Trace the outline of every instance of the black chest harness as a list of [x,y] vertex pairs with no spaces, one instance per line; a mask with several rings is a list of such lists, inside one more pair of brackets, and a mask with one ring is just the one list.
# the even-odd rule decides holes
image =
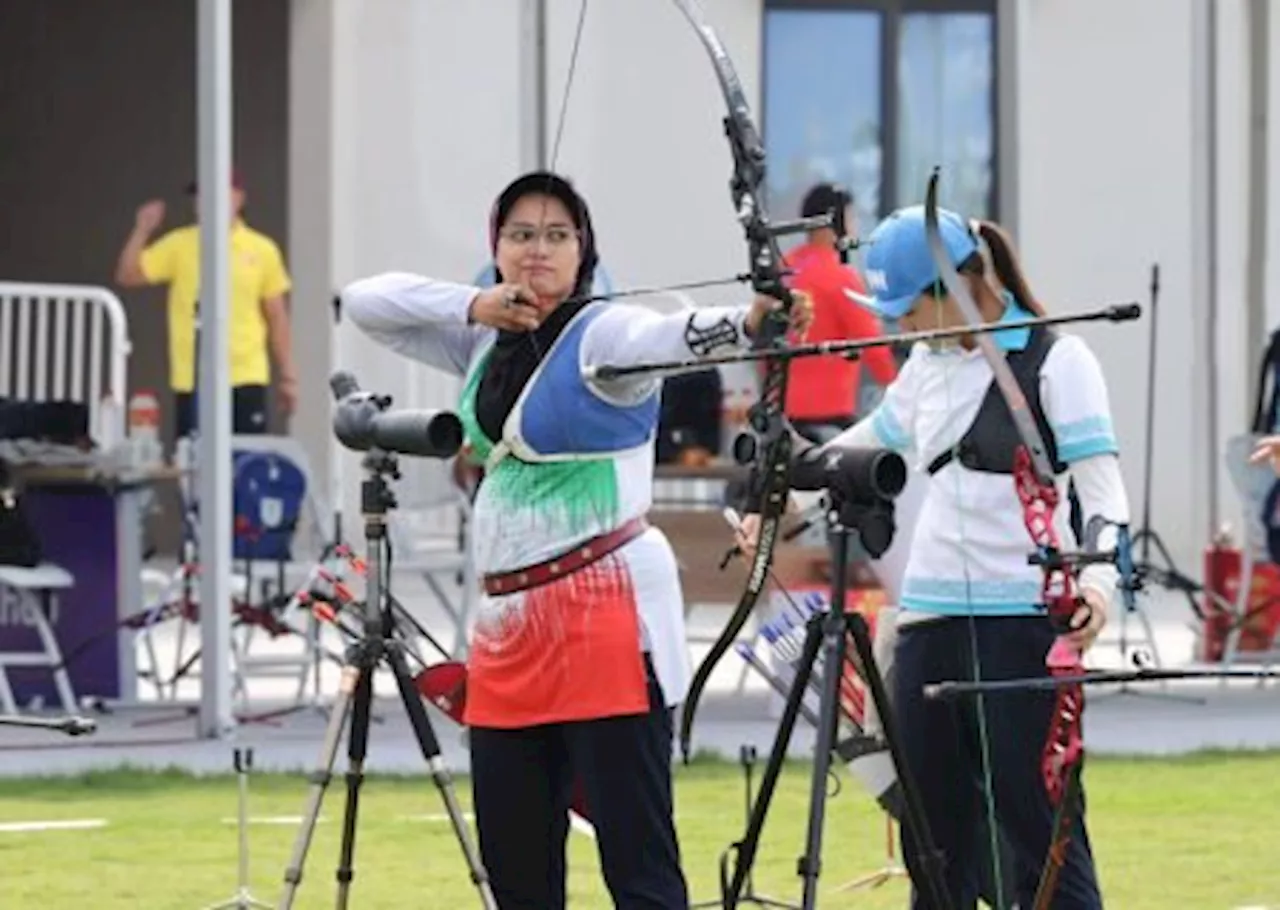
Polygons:
[[[926,469],[931,477],[954,459],[968,469],[980,472],[1012,475],[1014,453],[1022,442],[1006,401],[993,377],[972,424],[957,444],[934,459]],[[1058,336],[1048,327],[1033,328],[1028,343],[1022,350],[1008,353],[1007,362],[1025,398],[1047,449],[1046,454],[1056,476],[1064,473],[1068,467],[1059,458],[1055,436],[1044,413],[1040,397],[1040,369]],[[1083,540],[1083,512],[1073,483],[1069,483],[1067,496],[1070,510],[1070,525],[1078,542]]]
[[[987,473],[1012,474],[1014,454],[1021,440],[1007,403],[993,378],[972,424],[956,445],[936,457],[927,468],[931,477],[954,459],[970,470]],[[1008,364],[1027,402],[1047,449],[1046,453],[1055,474],[1063,473],[1067,466],[1058,459],[1056,440],[1045,416],[1040,398],[1040,370],[1058,335],[1046,327],[1037,327],[1031,331],[1028,343],[1022,350],[1011,352],[1007,355]]]

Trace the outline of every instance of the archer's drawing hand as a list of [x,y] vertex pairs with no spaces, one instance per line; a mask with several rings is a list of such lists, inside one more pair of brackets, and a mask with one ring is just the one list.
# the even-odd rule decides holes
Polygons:
[[[793,333],[796,341],[803,341],[813,320],[813,299],[808,293],[801,291],[792,291],[794,302],[789,314],[789,331]],[[765,295],[757,295],[745,320],[746,331],[753,339],[758,334],[761,324],[766,316],[781,309],[783,305],[781,301]]]
[[1104,595],[1092,588],[1084,588],[1082,592],[1083,605],[1076,611],[1071,620],[1071,631],[1065,637],[1070,644],[1083,654],[1092,645],[1106,624],[1108,604]]
[[1250,464],[1258,464],[1269,461],[1274,471],[1280,476],[1280,435],[1264,436],[1258,440],[1254,450],[1249,459]]
[[512,332],[534,331],[538,328],[541,318],[534,293],[522,285],[504,283],[481,291],[472,301],[469,308],[469,320],[474,323]]

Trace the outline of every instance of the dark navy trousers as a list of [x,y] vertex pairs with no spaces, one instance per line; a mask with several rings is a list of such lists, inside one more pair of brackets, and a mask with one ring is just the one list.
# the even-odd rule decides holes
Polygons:
[[470,734],[473,796],[481,853],[500,910],[562,910],[565,906],[565,852],[569,826],[568,814],[575,777],[581,783],[589,817],[595,828],[603,878],[618,910],[686,910],[689,902],[674,823],[671,768],[673,732],[672,711],[666,707],[651,665],[646,660],[651,708],[648,714],[507,730],[472,728]]
[[[955,910],[975,910],[980,892],[994,883],[992,836],[984,820],[987,810],[979,710],[984,717],[996,822],[1007,846],[993,852],[1000,856],[1003,910],[1029,909],[1051,841],[1055,813],[1041,777],[1040,760],[1053,711],[1053,690],[1002,692],[950,700],[925,700],[922,689],[927,683],[974,679],[976,657],[983,681],[1046,676],[1045,657],[1055,635],[1044,616],[979,618],[971,621],[976,633],[971,641],[970,618],[950,618],[900,626],[894,661],[892,698],[907,763],[920,789],[933,840],[945,859],[945,880]],[[1071,813],[1074,819],[1067,856],[1050,906],[1055,910],[1102,910],[1102,903],[1084,819],[1083,790]],[[918,875],[917,849],[903,826],[903,857],[915,880]],[[913,896],[912,910],[936,910],[918,890]]]

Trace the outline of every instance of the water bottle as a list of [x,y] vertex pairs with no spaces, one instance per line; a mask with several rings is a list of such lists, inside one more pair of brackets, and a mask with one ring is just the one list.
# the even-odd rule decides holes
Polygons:
[[140,390],[130,397],[128,411],[128,425],[129,445],[132,465],[136,468],[151,468],[162,464],[164,455],[160,435],[160,406],[157,396],[151,390]]
[[97,413],[96,424],[93,430],[93,437],[97,444],[99,452],[106,456],[113,456],[124,447],[126,440],[122,437],[121,402],[111,393],[107,393],[101,400]]

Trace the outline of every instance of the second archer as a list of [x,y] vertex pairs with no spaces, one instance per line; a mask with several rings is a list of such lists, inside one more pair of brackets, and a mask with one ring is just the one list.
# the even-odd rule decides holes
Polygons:
[[[915,528],[901,596],[892,702],[910,769],[919,785],[931,831],[946,860],[946,883],[955,908],[975,908],[980,880],[1015,883],[1016,894],[997,895],[997,907],[1033,907],[1058,815],[1042,775],[1042,752],[1055,716],[1054,691],[1019,691],[953,705],[924,698],[926,684],[959,679],[997,680],[1047,676],[1046,659],[1057,633],[1044,616],[1041,570],[1027,562],[1033,548],[1012,474],[1020,437],[990,364],[968,335],[952,342],[917,345],[874,412],[828,443],[827,447],[889,447],[932,476]],[[1125,524],[1129,512],[1104,376],[1096,359],[1082,338],[1041,327],[999,331],[994,335],[1044,437],[1060,494],[1053,524],[1065,550],[1075,539],[1066,504],[1068,483],[1073,481],[1083,515]],[[866,264],[871,296],[862,301],[884,318],[899,320],[907,331],[969,325],[944,285],[927,241],[925,210],[917,205],[893,213],[871,234]],[[1045,315],[1003,230],[991,223],[968,224],[954,213],[941,211],[938,226],[947,256],[976,301],[983,321],[1009,321]],[[1100,910],[1102,902],[1084,817],[1082,790],[1069,803],[1067,851],[1052,892],[1055,910]],[[1114,566],[1095,564],[1080,572],[1081,607],[1063,637],[1079,653],[1088,648],[1101,630],[1118,580]],[[1000,831],[1012,847],[1017,868],[1002,870],[994,832],[987,844],[974,837],[985,814],[989,832]],[[746,516],[741,544],[750,554],[756,516]],[[1115,545],[1110,525],[1092,545],[1103,551]],[[934,910],[917,892],[913,910]],[[904,844],[908,864],[917,851]]]

